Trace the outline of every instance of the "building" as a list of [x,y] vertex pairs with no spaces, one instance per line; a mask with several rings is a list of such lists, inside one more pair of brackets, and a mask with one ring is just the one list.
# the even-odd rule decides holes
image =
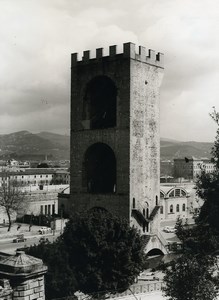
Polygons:
[[104,56],[102,48],[96,50],[96,58],[91,58],[90,51],[84,51],[82,60],[78,60],[77,53],[72,54],[71,97],[71,160],[70,209],[78,212],[97,208],[106,210],[114,214],[124,217],[144,234],[156,234],[159,208],[160,186],[160,151],[159,120],[159,90],[163,76],[163,53],[156,54],[152,49],[147,53],[145,48],[140,45],[138,53],[134,44],[125,42],[122,53],[117,53],[116,46],[109,46],[109,56]]
[[0,173],[0,187],[5,182],[10,179],[15,180],[22,186],[36,187],[37,186],[41,188],[42,189],[50,185],[55,184],[69,184],[70,180],[70,174],[68,170],[69,169],[63,168],[64,169],[58,168],[26,168],[28,169],[4,170]]
[[[16,181],[21,189],[25,192],[25,207],[22,207],[18,212],[14,212],[11,216],[12,220],[15,221],[16,217],[20,217],[26,214],[35,216],[42,215],[52,215],[58,213],[58,194],[65,188],[69,185],[69,172],[67,169],[33,168],[29,168],[21,170],[19,168],[17,171],[13,170],[13,171],[8,170],[0,172],[0,189],[3,185],[7,185],[9,180]],[[0,224],[8,223],[8,217],[3,207],[0,207]]]
[[201,174],[202,170],[205,170],[206,173],[212,173],[215,169],[215,164],[213,163],[208,159],[200,159],[193,157],[187,157],[183,158],[180,158],[174,159],[174,177],[177,178],[183,178],[193,180],[197,178],[197,176]]
[[199,198],[196,194],[196,192],[194,184],[187,184],[183,185],[175,184],[171,184],[167,185],[161,185],[160,190],[160,220],[171,220],[175,221],[179,218],[184,219],[190,219],[194,217],[198,212],[199,214],[200,209],[203,204],[203,200]]
[[52,185],[45,188],[43,189],[45,190],[40,190],[39,188],[34,190],[30,190],[26,189],[27,205],[26,210],[20,213],[37,216],[40,215],[45,215],[49,216],[51,215],[58,214],[58,194],[64,189],[68,187],[68,185]]

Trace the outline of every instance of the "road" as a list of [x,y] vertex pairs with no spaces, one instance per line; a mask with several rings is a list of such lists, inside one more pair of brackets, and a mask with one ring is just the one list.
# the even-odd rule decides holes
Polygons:
[[53,242],[59,235],[59,233],[58,232],[55,236],[51,234],[49,235],[42,235],[30,237],[29,236],[25,242],[13,243],[13,238],[10,240],[0,240],[0,252],[8,253],[10,254],[14,254],[16,253],[16,249],[20,248],[24,248],[35,244],[38,244],[40,240],[42,237],[47,239],[51,242]]

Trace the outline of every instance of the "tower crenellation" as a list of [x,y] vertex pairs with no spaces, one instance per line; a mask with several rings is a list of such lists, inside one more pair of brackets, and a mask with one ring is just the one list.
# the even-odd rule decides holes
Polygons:
[[136,60],[152,65],[162,68],[164,68],[164,57],[163,53],[159,52],[157,54],[155,50],[149,49],[147,50],[145,47],[141,46],[138,47],[138,51],[136,51],[136,45],[133,43],[128,42],[130,43],[124,43],[123,46],[123,52],[118,54],[117,49],[117,45],[113,45],[109,46],[109,54],[108,56],[104,56],[104,48],[97,48],[96,51],[96,56],[91,58],[91,54],[90,50],[83,51],[82,61],[78,59],[78,53],[74,53],[73,52],[71,61],[72,63],[72,67],[76,65],[78,63],[86,63],[95,62],[96,60],[103,59],[114,59],[119,56],[119,57],[123,56],[125,58],[135,59]]

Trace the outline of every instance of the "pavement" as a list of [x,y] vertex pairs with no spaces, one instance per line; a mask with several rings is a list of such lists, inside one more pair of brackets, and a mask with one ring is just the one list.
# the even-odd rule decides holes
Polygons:
[[[23,224],[13,223],[13,224],[9,233],[8,230],[8,226],[0,226],[0,243],[9,242],[11,241],[20,234],[24,234],[24,237],[28,239],[29,238],[37,237],[42,236],[51,236],[54,234],[53,232],[41,235],[39,233],[39,229],[43,226],[40,226],[32,225],[31,230],[28,229],[30,229],[28,224]],[[18,225],[22,225],[21,226],[18,230]]]

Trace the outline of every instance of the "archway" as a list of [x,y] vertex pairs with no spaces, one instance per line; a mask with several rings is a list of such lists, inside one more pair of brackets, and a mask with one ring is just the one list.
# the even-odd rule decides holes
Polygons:
[[156,248],[152,249],[147,253],[147,256],[157,256],[162,255],[163,257],[164,254],[160,249]]
[[107,128],[116,126],[116,116],[117,94],[117,89],[113,81],[109,77],[105,76],[97,76],[90,81],[87,85],[85,92],[83,106],[83,117],[82,115],[83,120],[90,120],[90,129],[96,129]]
[[84,176],[86,180],[87,190],[90,193],[116,193],[116,159],[113,151],[108,145],[101,143],[96,143],[89,147],[85,153],[84,164]]

